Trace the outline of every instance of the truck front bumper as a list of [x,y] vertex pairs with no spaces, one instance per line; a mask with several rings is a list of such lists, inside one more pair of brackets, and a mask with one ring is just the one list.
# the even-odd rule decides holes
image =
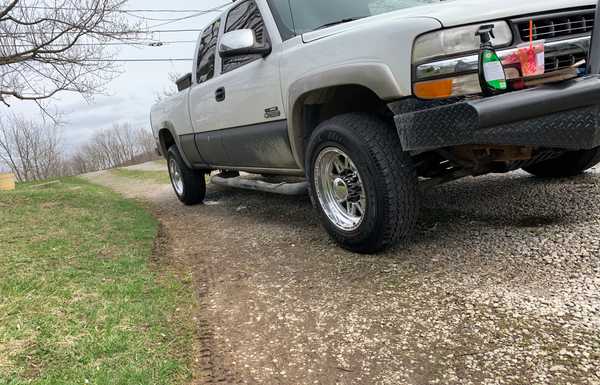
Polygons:
[[403,108],[389,106],[396,113],[395,120],[403,151],[421,151],[468,144],[528,146],[572,150],[590,149],[600,146],[600,75],[591,75],[582,78],[520,91],[510,92],[502,95],[474,100],[467,100],[435,106],[423,106],[407,113]]

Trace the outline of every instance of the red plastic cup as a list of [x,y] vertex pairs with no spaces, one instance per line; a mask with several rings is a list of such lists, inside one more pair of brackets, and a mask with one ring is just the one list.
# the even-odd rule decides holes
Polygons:
[[545,56],[544,41],[534,41],[533,44],[527,43],[519,45],[516,53],[521,65],[521,72],[523,77],[528,77],[542,75],[545,73]]

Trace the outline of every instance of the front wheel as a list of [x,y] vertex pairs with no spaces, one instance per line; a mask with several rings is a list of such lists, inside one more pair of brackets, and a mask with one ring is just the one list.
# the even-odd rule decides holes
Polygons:
[[169,148],[167,156],[168,170],[172,186],[179,200],[186,205],[195,205],[203,202],[206,194],[206,182],[204,172],[189,168],[185,163],[176,145]]
[[408,238],[414,229],[418,212],[417,176],[415,168],[409,155],[403,152],[395,130],[389,124],[377,117],[364,114],[347,114],[335,117],[319,125],[312,135],[307,146],[306,168],[311,199],[319,213],[325,228],[333,239],[346,249],[361,253],[372,253],[380,251],[400,241]]
[[578,175],[600,163],[600,146],[590,150],[575,151],[567,152],[559,157],[538,163],[523,169],[534,176],[550,178],[569,177]]

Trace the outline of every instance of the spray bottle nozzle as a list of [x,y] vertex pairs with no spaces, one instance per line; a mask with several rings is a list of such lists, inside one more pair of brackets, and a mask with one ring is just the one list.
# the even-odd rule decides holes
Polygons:
[[495,27],[495,25],[491,24],[487,25],[482,25],[476,33],[476,35],[479,35],[482,42],[485,43],[490,42],[492,38],[496,38],[493,31]]

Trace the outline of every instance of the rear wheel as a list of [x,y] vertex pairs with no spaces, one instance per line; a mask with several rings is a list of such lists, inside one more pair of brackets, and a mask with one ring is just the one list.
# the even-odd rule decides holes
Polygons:
[[538,163],[523,169],[533,175],[540,177],[572,177],[580,174],[600,163],[600,147],[596,147],[596,148],[589,150],[574,151],[568,152],[556,158]]
[[172,186],[179,200],[186,205],[195,205],[203,202],[206,194],[206,184],[204,172],[197,170],[193,170],[186,165],[176,145],[172,145],[168,150],[167,159],[169,173]]
[[309,183],[311,199],[319,212],[324,226],[333,239],[343,247],[354,252],[371,253],[380,251],[401,240],[407,239],[415,227],[418,210],[417,187],[417,175],[410,156],[402,151],[397,135],[391,126],[377,117],[364,114],[349,114],[336,117],[321,124],[312,135],[307,148],[306,167]]

